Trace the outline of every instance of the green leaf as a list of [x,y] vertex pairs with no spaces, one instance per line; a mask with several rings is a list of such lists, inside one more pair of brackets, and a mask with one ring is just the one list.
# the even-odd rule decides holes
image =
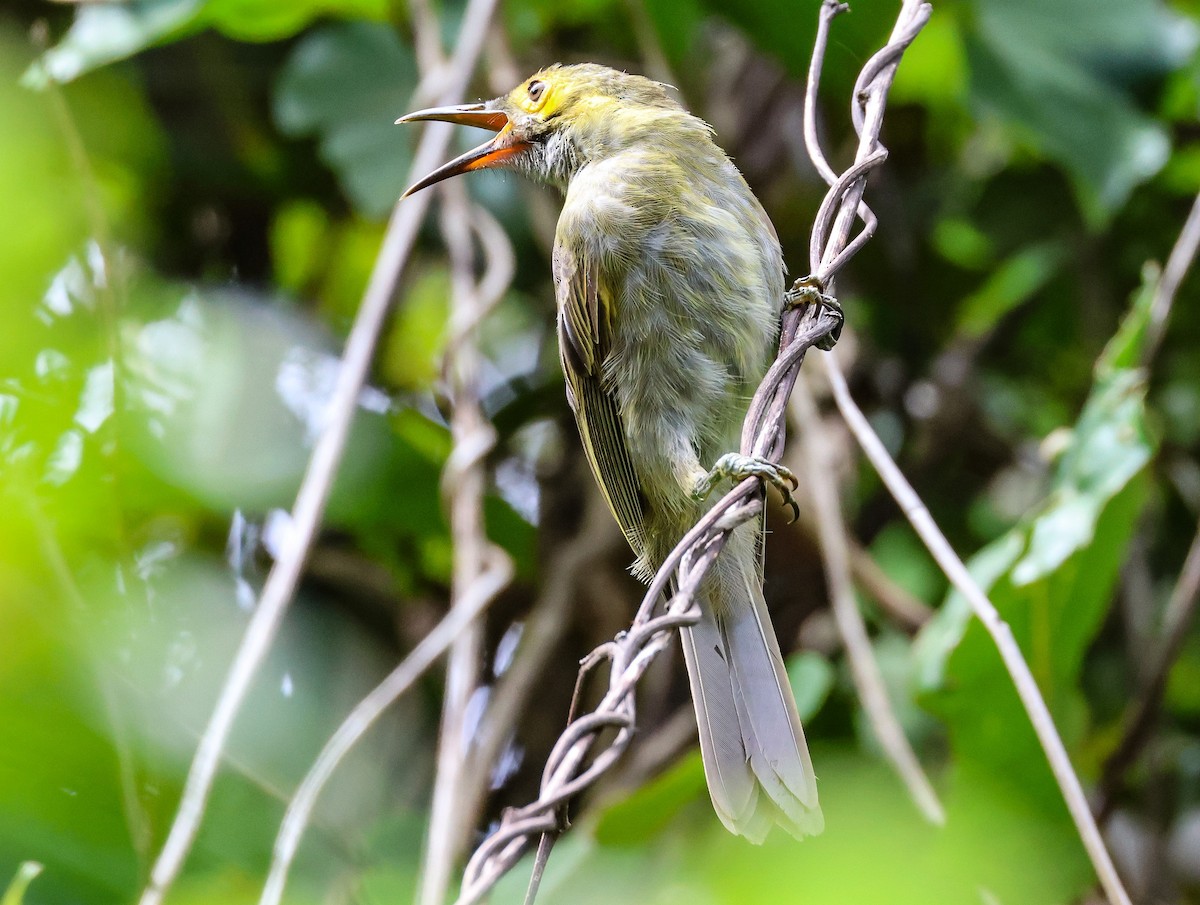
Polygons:
[[911,527],[907,522],[897,521],[886,525],[872,541],[870,547],[871,556],[885,573],[902,588],[921,600],[931,601],[941,596],[945,590],[945,577]]
[[316,136],[323,160],[336,172],[348,196],[358,209],[370,217],[384,218],[403,190],[411,155],[411,132],[394,127],[394,120],[403,112],[416,83],[416,68],[411,50],[400,42],[392,28],[365,22],[351,22],[325,26],[306,36],[294,49],[281,74],[274,100],[274,115],[280,129],[291,136]]
[[569,28],[573,27],[594,28],[615,10],[619,13],[625,12],[615,0],[524,0],[520,3],[503,4],[502,9],[511,39],[515,42],[532,41],[543,36],[557,28]]
[[71,28],[56,46],[48,50],[26,71],[21,81],[28,87],[41,88],[52,82],[67,83],[92,70],[133,55],[149,47],[192,34],[201,27],[201,13],[206,0],[134,0],[127,3],[95,3],[79,4]]
[[834,667],[823,657],[814,651],[804,651],[789,657],[786,664],[788,675],[795,699],[798,713],[802,721],[810,720],[821,709],[834,685],[835,677]]
[[1146,332],[1149,322],[1155,294],[1161,274],[1160,268],[1154,264],[1147,264],[1143,269],[1141,285],[1133,296],[1130,309],[1114,336],[1109,341],[1096,364],[1096,374],[1105,377],[1113,377],[1118,371],[1133,369],[1140,366],[1146,338]]
[[991,331],[1002,317],[1034,296],[1058,271],[1066,256],[1066,250],[1061,242],[1049,239],[1021,250],[995,268],[980,288],[963,300],[958,317],[958,329],[968,337],[977,338]]
[[[1009,571],[987,590],[991,600],[1010,627],[1031,668],[1068,748],[1078,744],[1089,717],[1078,685],[1084,654],[1107,614],[1118,569],[1146,495],[1146,480],[1138,479],[1109,501],[1090,530],[1094,539],[1049,574],[1029,584],[1017,584]],[[946,723],[958,768],[967,774],[1007,787],[1014,805],[1042,814],[1047,821],[1070,824],[1060,794],[1032,728],[992,640],[977,620],[971,618],[944,666],[944,686],[922,698],[923,705]],[[945,631],[945,624],[928,630]],[[962,609],[951,615],[962,618]]]
[[703,799],[707,805],[708,800],[702,762],[698,752],[694,752],[667,771],[648,783],[624,800],[606,809],[597,821],[594,836],[601,845],[638,846],[661,834],[685,806]]
[[386,20],[389,0],[290,0],[284,4],[275,0],[129,0],[125,2],[79,3],[74,20],[64,38],[28,68],[22,80],[27,87],[42,88],[51,82],[67,83],[90,71],[134,55],[150,47],[179,40],[210,26],[240,40],[265,41],[282,39],[299,32],[319,16],[329,15]]
[[517,577],[523,580],[535,581],[538,573],[537,542],[537,530],[505,500],[499,497],[488,495],[484,501],[487,536],[494,539],[512,557]]
[[277,0],[207,0],[204,7],[204,21],[233,38],[248,41],[265,41],[278,40],[296,34],[319,17],[334,16],[350,19],[367,19],[382,22],[386,21],[389,13],[389,0],[292,0],[282,3]]
[[[898,905],[979,901],[978,890],[984,884],[1000,902],[1049,905],[1076,900],[1092,878],[1085,858],[1068,857],[1073,832],[1027,809],[1014,807],[1006,787],[979,781],[949,797],[949,824],[941,831],[922,819],[889,767],[859,751],[817,744],[813,751],[827,827],[824,835],[798,842],[775,830],[761,846],[730,835],[719,823],[704,792],[699,758],[694,755],[656,782],[599,815],[595,833],[589,833],[586,815],[554,849],[538,898],[539,905],[633,902],[657,905],[777,905],[782,902],[828,905],[883,902]],[[522,903],[530,868],[528,857],[500,883],[492,900],[499,905]]]
[[[1084,655],[1109,610],[1116,576],[1147,493],[1146,466],[1155,448],[1145,425],[1144,380],[1140,370],[1113,366],[1138,347],[1128,338],[1137,335],[1144,310],[1138,304],[1110,348],[1122,350],[1102,357],[1096,368],[1095,383],[1056,470],[1048,500],[1038,510],[976,556],[968,566],[1012,630],[1068,745],[1078,738],[1088,718],[1078,684]],[[1011,784],[1015,793],[1054,819],[1066,819],[1061,799],[1038,743],[993,642],[956,593],[923,631],[916,652],[923,681],[936,687],[923,702],[946,721],[957,759]]]
[[[974,614],[964,596],[952,590],[945,603],[922,629],[914,642],[913,653],[918,668],[917,681],[920,688],[930,690],[941,688],[946,680],[945,667],[950,654],[960,644]],[[968,561],[967,567],[974,581],[985,590],[993,586],[1017,559],[1022,549],[1023,538],[1018,531],[1012,531],[986,546]]]
[[1167,687],[1164,695],[1166,706],[1173,712],[1191,720],[1200,717],[1200,639],[1193,636],[1185,644],[1169,674]]
[[270,233],[271,256],[276,283],[283,289],[298,296],[303,295],[311,282],[318,276],[323,253],[329,242],[330,224],[329,217],[324,209],[314,201],[300,200],[283,205],[277,212]]
[[[140,289],[158,315],[125,325],[125,361],[129,374],[125,431],[130,449],[153,474],[219,513],[240,509],[254,514],[290,504],[322,424],[340,363],[328,336],[289,308],[246,293],[200,292],[151,285]],[[439,465],[410,443],[384,414],[392,407],[389,397],[369,386],[360,395],[360,406],[329,505],[328,520],[334,525],[424,537],[442,529],[436,479]],[[406,487],[404,494],[392,494],[389,488]]]
[[897,103],[922,103],[934,110],[951,115],[958,114],[964,105],[967,92],[967,61],[960,28],[952,17],[934,15],[922,30],[913,53],[904,55],[903,65],[898,67],[890,98]]
[[1200,189],[1200,147],[1190,146],[1176,150],[1161,175],[1162,184],[1168,189],[1181,195],[1195,195]]
[[960,217],[948,217],[937,222],[931,237],[933,245],[941,256],[964,269],[981,270],[990,265],[994,256],[994,243],[973,221]]
[[1165,129],[1138,107],[1134,91],[1139,83],[1182,65],[1197,45],[1196,25],[1152,0],[1060,0],[1050,4],[1035,0],[975,0],[966,40],[971,71],[971,94],[976,105],[1011,125],[1032,147],[1063,166],[1070,176],[1085,214],[1094,225],[1105,222],[1135,187],[1161,169],[1169,156],[1169,144]]
[[324,321],[340,332],[348,331],[363,295],[384,234],[382,223],[353,216],[336,220],[315,201],[304,199],[284,204],[278,211],[270,233],[272,263],[279,285],[297,297],[315,301]]
[[451,289],[449,271],[444,267],[434,267],[422,273],[405,295],[404,303],[399,306],[384,341],[384,349],[381,358],[381,372],[389,384],[408,390],[429,388],[438,376],[447,335]]
[[645,0],[644,6],[647,14],[654,26],[656,34],[670,60],[677,64],[684,62],[692,50],[694,40],[704,21],[704,11],[701,5],[701,0]]
[[[29,318],[30,301],[40,297],[65,258],[83,244],[88,235],[87,221],[78,186],[69,176],[72,171],[71,159],[54,122],[47,99],[23,90],[14,83],[20,73],[20,61],[28,55],[24,42],[5,31],[0,31],[0,131],[5,137],[0,143],[0,195],[4,201],[7,220],[21,227],[6,229],[0,243],[0,314],[9,328],[0,332],[0,358],[9,372],[19,357],[37,350],[29,330],[15,328],[15,318]],[[117,99],[110,95],[95,99],[113,102]],[[55,204],[46,203],[53,196]]]
[[1048,506],[1033,522],[1028,547],[1023,557],[1013,566],[1012,577],[1018,585],[1030,584],[1049,575],[1070,557],[1091,543],[1104,506],[1118,495],[1148,463],[1153,449],[1144,424],[1144,384],[1141,373],[1122,369],[1099,383],[1085,407],[1075,429],[1076,435],[1063,456]]

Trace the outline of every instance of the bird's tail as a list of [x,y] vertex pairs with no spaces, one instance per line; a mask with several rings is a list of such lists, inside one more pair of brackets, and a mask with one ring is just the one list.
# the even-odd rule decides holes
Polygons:
[[681,631],[682,643],[696,712],[704,768],[714,808],[724,825],[732,832],[760,844],[773,824],[780,826],[797,838],[820,833],[824,824],[817,797],[815,777],[790,686],[762,592],[752,525],[735,531],[704,587],[700,622]]

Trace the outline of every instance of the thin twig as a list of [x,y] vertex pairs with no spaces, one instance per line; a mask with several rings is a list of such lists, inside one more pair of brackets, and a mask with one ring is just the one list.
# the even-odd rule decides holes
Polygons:
[[[318,528],[343,454],[356,406],[398,279],[414,243],[430,197],[416,197],[394,209],[364,297],[348,339],[323,429],[312,452],[291,515],[291,531],[269,575],[193,759],[174,821],[140,899],[140,905],[158,905],[178,875],[199,830],[227,738],[256,673],[270,647],[299,580],[307,553]],[[460,99],[474,70],[497,0],[472,0],[466,8],[454,58],[445,75],[443,100],[449,104]],[[423,133],[411,168],[415,178],[435,167],[447,149],[453,128],[447,124],[431,124]]]
[[904,783],[917,806],[932,824],[945,825],[945,811],[906,737],[892,706],[851,584],[847,532],[840,510],[836,487],[827,479],[834,467],[815,402],[805,381],[799,380],[791,398],[796,421],[804,426],[800,433],[810,500],[813,507],[833,614],[844,644],[858,697],[886,756]]
[[[876,562],[871,553],[849,534],[846,538],[851,577],[856,587],[876,604],[882,616],[909,635],[915,634],[932,616],[935,611],[917,596],[899,584]],[[792,530],[802,532],[813,544],[817,542],[818,525],[811,505],[805,505],[803,499],[797,496],[801,510]],[[783,463],[796,472],[803,470],[802,452],[789,446],[788,456]],[[794,432],[811,429],[811,425],[798,423],[793,407],[791,421]],[[828,428],[822,424],[817,428],[826,432],[826,446],[833,442]],[[830,452],[830,458],[837,458]]]
[[882,613],[910,634],[921,628],[932,616],[934,611],[926,603],[898,584],[882,569],[869,552],[851,539],[850,540],[851,573],[855,582],[862,591],[875,601]]
[[534,905],[549,857],[557,837],[556,833],[547,832],[542,834],[540,838],[523,905]]
[[[511,282],[515,256],[502,231],[482,209],[472,210],[464,185],[452,182],[444,185],[441,227],[452,267],[453,303],[445,365],[450,390],[452,450],[443,472],[443,491],[448,501],[453,549],[452,608],[468,596],[472,585],[483,577],[489,546],[484,529],[483,500],[486,482],[486,455],[495,445],[495,431],[483,413],[478,384],[480,357],[475,341],[481,322]],[[470,699],[479,684],[484,628],[478,620],[459,634],[450,650],[429,827],[418,902],[428,905],[444,903],[453,868],[467,841],[470,826],[462,803],[469,745],[465,720]],[[503,259],[503,281],[492,280],[493,291],[485,297],[475,285],[471,225],[476,217],[492,226],[502,240],[491,248],[491,256]]]
[[24,900],[25,894],[29,886],[43,871],[44,865],[38,862],[27,860],[20,864],[15,875],[0,898],[0,905],[20,905]]
[[1100,784],[1101,794],[1098,819],[1103,823],[1109,817],[1124,774],[1147,741],[1159,710],[1171,668],[1180,653],[1200,601],[1200,526],[1186,556],[1180,575],[1164,610],[1159,638],[1148,649],[1151,657],[1139,695],[1127,711],[1121,741],[1105,763]]
[[1011,678],[1041,745],[1102,886],[1113,905],[1130,905],[1130,900],[1121,882],[1090,811],[1087,799],[1040,691],[1011,631],[953,550],[919,497],[898,468],[852,398],[845,380],[832,355],[821,358],[825,364],[836,404],[878,474],[923,542],[952,584],[965,598],[992,638]]
[[[381,683],[355,709],[323,749],[310,772],[302,782],[280,827],[271,870],[259,905],[275,905],[279,902],[299,841],[320,792],[338,764],[388,706],[404,693],[450,644],[469,631],[481,613],[512,578],[512,564],[506,555],[481,536],[477,541],[471,581],[456,587],[452,609],[426,639]],[[472,334],[479,320],[502,295],[514,272],[510,246],[495,243],[495,232],[501,229],[486,212],[478,217],[462,217],[460,221],[473,227],[485,250],[486,269],[478,284],[467,288],[476,318],[472,323],[462,311],[456,321],[447,354],[460,357],[461,349],[470,347]],[[447,464],[448,481],[454,483],[454,476],[475,467],[488,446],[460,433],[458,443]],[[453,502],[468,509],[471,499],[461,503],[458,498]]]
[[[1151,658],[1149,664],[1140,664],[1141,692],[1127,713],[1121,740],[1104,765],[1100,786],[1099,820],[1104,823],[1109,817],[1124,774],[1146,742],[1158,711],[1170,668],[1181,651],[1185,634],[1194,616],[1200,594],[1200,528],[1198,528],[1178,580],[1163,614],[1159,640],[1145,646]],[[1170,312],[1179,289],[1200,248],[1200,195],[1198,195],[1168,257],[1167,263],[1157,280],[1151,305],[1141,359],[1142,368],[1148,368],[1162,342]]]
[[[1150,557],[1149,521],[1143,518],[1143,524],[1130,539],[1120,571],[1120,593],[1118,601],[1124,638],[1124,646],[1138,687],[1144,688],[1148,679],[1152,649],[1157,642],[1155,621],[1161,616],[1155,594]],[[1098,811],[1103,825],[1103,808]]]
[[[447,504],[453,548],[451,607],[455,607],[476,578],[487,542],[482,530],[482,504],[485,456],[495,445],[495,432],[483,418],[476,393],[477,361],[464,339],[474,310],[469,208],[465,186],[450,182],[442,187],[441,230],[450,262],[452,291],[451,338],[446,357],[452,450],[442,474],[442,491]],[[477,619],[459,633],[448,654],[429,823],[417,897],[420,905],[441,905],[444,901],[454,863],[465,836],[455,801],[469,743],[465,721],[469,702],[479,682],[483,643],[483,626]]]
[[[816,121],[820,81],[828,45],[829,31],[832,20],[850,9],[849,4],[835,0],[826,0],[822,3],[806,85],[805,101],[803,111],[803,132],[807,148],[820,147]],[[824,180],[831,186],[836,183],[837,177],[822,153],[812,157],[810,151],[810,160]],[[869,234],[874,233],[876,221],[875,215],[866,205],[860,203],[857,209]]]
[[447,61],[442,47],[440,22],[428,0],[409,0],[409,11],[413,26],[413,42],[419,70],[422,74],[422,83],[429,74],[438,73]]
[[[1041,743],[1079,833],[1103,887],[1114,905],[1129,905],[1129,899],[1101,837],[1080,784],[1042,696],[1010,630],[964,566],[851,397],[846,382],[834,355],[819,356],[827,371],[835,402],[853,433],[882,480],[953,585],[961,591],[994,640]],[[860,136],[859,159],[883,151],[877,140],[886,92],[899,58],[891,46],[910,33],[913,38],[930,13],[929,4],[906,0],[888,46],[868,62],[858,80],[851,109],[853,120]],[[819,256],[814,245],[811,264],[819,278],[825,273],[816,266],[836,270],[844,255],[835,248],[847,236],[865,180],[861,178],[845,197],[854,199],[855,208],[843,203],[831,227],[830,245]],[[806,134],[808,152],[821,173],[831,173],[814,131]],[[847,253],[854,247],[861,237],[844,248]],[[824,228],[820,217],[815,231]]]
[[1154,357],[1165,333],[1166,325],[1175,297],[1200,248],[1200,195],[1198,195],[1183,226],[1156,286],[1149,316],[1142,360],[1142,365],[1147,366]]
[[610,512],[600,493],[589,493],[581,525],[573,538],[556,549],[542,571],[548,577],[526,623],[512,664],[497,682],[468,756],[469,767],[463,774],[459,800],[464,822],[472,826],[477,822],[489,789],[495,763],[511,737],[516,723],[537,686],[537,681],[570,623],[569,612],[579,593],[583,581],[592,579],[586,569],[615,543],[625,546],[624,537],[617,531]]
[[511,563],[505,555],[490,563],[485,580],[472,585],[469,596],[464,596],[387,677],[360,701],[326,744],[300,784],[287,809],[274,845],[273,858],[266,883],[259,901],[261,905],[278,905],[282,898],[289,870],[320,793],[341,761],[387,708],[411,687],[440,657],[464,628],[477,618],[512,577]]

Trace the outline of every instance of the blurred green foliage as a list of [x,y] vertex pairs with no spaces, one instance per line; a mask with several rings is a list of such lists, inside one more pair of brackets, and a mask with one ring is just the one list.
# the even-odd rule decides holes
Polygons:
[[[288,536],[288,509],[325,415],[340,347],[369,276],[388,212],[408,179],[415,133],[391,124],[416,101],[416,57],[406,5],[378,0],[164,0],[64,5],[25,0],[0,12],[0,192],[7,218],[0,248],[0,804],[0,905],[131,902],[169,826],[191,755],[274,553]],[[1096,783],[1156,644],[1157,620],[1200,516],[1200,315],[1195,282],[1185,283],[1161,350],[1142,368],[1153,282],[1200,185],[1200,29],[1194,0],[959,0],[942,4],[900,67],[884,131],[890,161],[867,191],[881,228],[842,280],[855,393],[1020,642],[1086,784]],[[835,644],[821,642],[824,590],[779,568],[767,580],[779,622],[807,641],[788,663],[814,752],[828,828],[819,839],[748,847],[714,820],[696,753],[686,754],[636,791],[589,798],[553,854],[539,902],[1080,902],[1094,880],[1039,748],[988,636],[937,570],[871,471],[848,455],[843,494],[852,531],[894,585],[937,609],[914,640],[863,592],[890,695],[948,808],[945,828],[927,826],[881,759]],[[451,281],[445,251],[429,228],[408,267],[298,600],[240,719],[197,846],[171,903],[256,902],[284,803],[325,739],[352,706],[434,622],[446,601],[452,548],[438,482],[450,451],[441,382]],[[516,0],[503,6],[489,71],[589,58],[666,78],[710,122],[768,207],[798,276],[823,185],[804,161],[797,123],[818,5],[769,0]],[[486,511],[489,535],[515,558],[519,576],[489,627],[489,683],[507,667],[498,650],[526,616],[583,503],[555,358],[543,198],[510,175],[466,179],[471,194],[505,225],[517,257],[517,281],[481,329],[483,404],[499,430]],[[306,837],[287,901],[379,903],[411,900],[418,876],[441,687],[434,675],[386,717],[340,770]],[[1200,636],[1193,627],[1169,679],[1161,722],[1113,800],[1137,839],[1116,853],[1147,899],[1200,902],[1200,865],[1169,853],[1188,816],[1200,813]],[[550,742],[563,725],[577,658],[624,624],[635,588],[620,561],[598,565],[508,750],[516,773],[496,778],[490,810],[529,799]],[[821,132],[832,160],[849,160],[856,140],[845,113],[858,70],[891,30],[897,4],[863,0],[835,21],[822,84]],[[769,546],[820,573],[801,531],[779,527]],[[647,712],[687,703],[677,675],[647,690]],[[433,4],[450,41],[463,6]],[[520,902],[525,877],[519,868],[496,898]],[[471,96],[499,90],[480,72]]]
[[412,51],[402,44],[394,29],[365,22],[349,22],[315,29],[298,43],[285,66],[276,89],[274,107],[276,123],[285,134],[295,136],[317,135],[322,157],[337,174],[349,198],[367,217],[385,217],[404,187],[411,156],[408,141],[397,141],[399,131],[392,126],[399,107],[416,86],[416,69]]

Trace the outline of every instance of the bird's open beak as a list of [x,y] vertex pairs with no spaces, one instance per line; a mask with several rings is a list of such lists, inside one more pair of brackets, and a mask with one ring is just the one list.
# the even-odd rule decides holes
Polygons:
[[424,121],[439,121],[482,128],[498,133],[493,139],[438,168],[408,188],[401,197],[406,197],[422,189],[453,176],[463,173],[495,166],[527,149],[530,144],[513,136],[511,123],[507,115],[500,111],[488,108],[486,104],[466,105],[430,108],[405,115],[396,121],[397,124]]

